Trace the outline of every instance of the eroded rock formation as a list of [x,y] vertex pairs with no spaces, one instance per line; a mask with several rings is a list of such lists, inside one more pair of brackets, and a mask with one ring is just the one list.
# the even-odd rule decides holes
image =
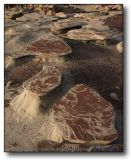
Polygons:
[[82,28],[78,29],[69,30],[65,35],[61,35],[64,36],[67,38],[77,40],[88,40],[86,41],[93,40],[114,40],[119,41],[119,39],[122,39],[121,26],[122,28],[122,18],[116,22],[118,23],[114,25],[115,17],[119,16],[117,15],[110,15],[109,17],[105,16],[99,15],[96,16],[93,12],[93,14],[87,13],[84,13],[80,14],[76,14],[75,17],[81,17],[87,20],[87,25],[83,25]]
[[[55,149],[66,151],[113,151],[118,151],[120,146],[116,143],[122,143],[121,136],[121,115],[115,114],[116,104],[107,97],[112,98],[112,93],[115,94],[114,90],[109,90],[116,88],[120,93],[120,88],[122,84],[121,76],[122,70],[121,54],[114,54],[121,51],[122,33],[122,5],[17,5],[11,5],[5,13],[5,78],[5,150],[8,151],[55,151]],[[98,40],[103,42],[106,40],[114,40],[113,45],[99,46],[96,42],[93,45],[89,43]],[[122,103],[122,96],[119,96],[113,100],[118,103]],[[104,144],[114,143],[109,146]],[[64,41],[61,37],[66,38]],[[115,117],[117,121],[115,124]],[[103,97],[98,94],[99,92]],[[112,102],[113,106],[109,103]],[[93,90],[90,86],[94,88]],[[116,123],[117,125],[115,130]]]
[[[5,54],[14,58],[16,58],[28,55],[32,55],[47,56],[60,56],[65,55],[71,53],[71,49],[68,45],[68,44],[58,37],[50,33],[45,35],[44,32],[41,31],[37,33],[35,32],[28,31],[23,34],[19,36],[16,36],[9,41],[6,45],[5,50]],[[15,47],[12,47],[13,46]]]
[[53,107],[51,115],[52,122],[51,124],[53,128],[49,135],[50,140],[60,143],[64,141],[65,140],[76,143],[100,144],[108,144],[112,142],[116,139],[117,139],[117,132],[114,126],[115,114],[112,105],[101,97],[96,91],[87,86],[82,84],[79,84],[74,87],[63,97],[54,104]]
[[39,113],[39,106],[41,105],[40,96],[43,96],[47,94],[52,90],[57,87],[60,84],[61,80],[61,75],[59,71],[57,69],[49,67],[45,67],[44,69],[34,76],[28,80],[23,83],[23,86],[24,90],[21,94],[17,96],[12,100],[10,104],[15,111],[18,112],[18,115],[22,115],[24,113],[23,117],[24,116],[30,119],[31,117],[31,119]]

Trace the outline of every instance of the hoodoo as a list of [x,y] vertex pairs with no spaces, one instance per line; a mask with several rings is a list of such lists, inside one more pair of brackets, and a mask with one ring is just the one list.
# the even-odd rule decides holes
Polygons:
[[14,4],[6,4],[4,7],[5,11],[4,38],[5,45],[4,50],[5,63],[4,64],[5,71],[4,84],[5,89],[4,102],[4,127],[5,125],[4,136],[5,141],[4,146],[4,152],[37,152],[41,151],[80,152],[119,152],[123,151],[123,96],[122,91],[123,81],[122,77],[123,69],[122,65],[123,41],[123,5],[111,5],[107,4],[101,5],[87,5],[55,4],[51,5],[47,4],[28,4],[24,5]]
[[11,102],[10,104],[15,111],[18,112],[18,115],[21,116],[25,117],[29,119],[31,119],[38,115],[39,114],[41,114],[41,112],[39,111],[42,104],[41,103],[41,96],[43,96],[47,94],[56,87],[60,84],[61,80],[61,73],[54,67],[43,67],[45,68],[36,75],[31,78],[23,83],[23,87],[24,89],[22,93],[14,98]]

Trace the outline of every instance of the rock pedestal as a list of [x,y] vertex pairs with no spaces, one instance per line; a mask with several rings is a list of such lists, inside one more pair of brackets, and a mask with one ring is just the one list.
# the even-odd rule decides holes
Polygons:
[[23,83],[23,85],[24,91],[19,95],[14,98],[10,103],[15,112],[18,112],[18,116],[22,116],[28,119],[31,119],[35,117],[39,116],[40,112],[39,110],[41,106],[41,103],[40,96],[43,96],[47,94],[52,90],[58,86],[60,84],[61,80],[61,75],[58,70],[54,69],[56,68],[46,67],[48,68],[44,69],[40,72],[28,80]]

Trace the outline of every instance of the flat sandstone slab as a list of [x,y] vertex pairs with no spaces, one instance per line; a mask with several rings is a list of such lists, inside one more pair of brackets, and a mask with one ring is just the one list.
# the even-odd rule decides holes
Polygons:
[[28,63],[27,63],[20,66],[16,67],[12,69],[8,72],[6,73],[5,82],[7,83],[11,81],[12,82],[18,85],[18,86],[22,84],[25,81],[34,76],[41,71],[43,67],[43,63],[38,61],[38,62],[33,61]]
[[61,80],[61,73],[54,67],[55,68],[51,67],[46,67],[36,75],[31,78],[23,83],[23,87],[30,92],[31,92],[38,95],[46,95],[48,93],[60,84]]
[[71,18],[73,17],[69,18],[56,21],[58,22],[53,22],[50,26],[51,30],[54,31],[65,29],[72,28],[73,27],[82,26],[86,24],[87,24],[83,19],[77,18]]
[[[13,98],[10,102],[11,107],[18,113],[18,118],[20,121],[21,117],[20,119],[21,115],[23,120],[24,117],[30,120],[31,119],[36,116],[36,117],[43,113],[43,112],[40,111],[40,107],[42,106],[41,97],[39,96],[43,96],[47,94],[55,88],[61,83],[61,72],[57,69],[54,67],[46,67],[46,69],[44,65],[44,69],[40,71],[40,72],[23,83],[23,91],[17,96]],[[24,110],[24,114],[23,116],[23,112]]]
[[12,38],[6,43],[5,50],[5,54],[11,57],[16,58],[28,55],[38,55],[46,57],[51,56],[60,56],[68,54],[72,52],[72,51],[69,45],[61,39],[60,38],[56,36],[51,33],[46,33],[43,31],[36,32],[26,31],[28,32],[24,32],[22,35],[16,36]]
[[119,34],[119,32],[110,30],[105,30],[101,31],[103,30],[99,30],[96,28],[87,28],[89,27],[85,28],[87,27],[80,29],[76,29],[68,31],[67,34],[67,38],[77,40],[102,40],[115,39]]
[[31,43],[26,47],[26,51],[33,52],[37,52],[47,54],[47,55],[50,54],[53,56],[60,56],[65,55],[69,53],[71,53],[71,49],[63,40],[59,39],[55,39],[49,40],[50,39],[45,39],[41,37],[40,39],[36,41]]
[[[89,87],[83,84],[78,84],[69,91],[64,97],[60,99],[54,104],[53,109],[54,120],[54,124],[56,124],[56,128],[54,132],[52,130],[52,137],[54,137],[53,141],[60,142],[64,141],[65,140],[76,143],[100,144],[108,144],[112,142],[117,139],[117,132],[114,126],[115,114],[112,105],[100,96],[96,91]],[[57,137],[54,135],[57,130]]]
[[[121,28],[123,27],[122,22],[122,16],[118,15],[111,15],[107,16],[95,15],[95,18],[89,18],[90,13],[82,13],[75,16],[82,17],[88,20],[88,24],[83,26],[79,29],[75,29],[68,31],[66,35],[65,36],[70,39],[81,40],[117,40],[119,36],[120,37],[122,38],[122,32]],[[117,21],[115,18],[119,17]],[[116,20],[116,24],[115,21],[115,19]],[[95,14],[97,14],[96,12]]]

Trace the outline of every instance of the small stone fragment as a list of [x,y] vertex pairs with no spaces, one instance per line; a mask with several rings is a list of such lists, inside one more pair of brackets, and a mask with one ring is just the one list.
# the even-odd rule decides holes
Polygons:
[[116,46],[117,49],[119,53],[123,53],[123,42],[119,42]]
[[60,13],[56,13],[55,16],[62,18],[67,18],[67,15],[63,12],[58,12]]

